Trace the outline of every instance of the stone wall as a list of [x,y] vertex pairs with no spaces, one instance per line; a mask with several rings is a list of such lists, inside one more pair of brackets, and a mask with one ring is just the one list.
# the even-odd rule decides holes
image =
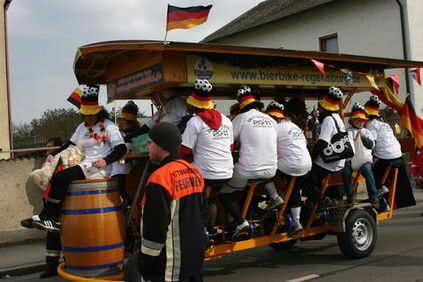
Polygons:
[[38,214],[41,210],[42,206],[42,195],[43,191],[33,183],[28,177],[30,172],[35,169],[40,167],[42,160],[31,158],[32,159],[24,158],[20,159],[0,160],[0,224],[0,244],[16,242],[31,239],[37,239],[45,236],[45,233],[34,229],[26,229],[20,226],[20,220],[30,217],[34,214]]

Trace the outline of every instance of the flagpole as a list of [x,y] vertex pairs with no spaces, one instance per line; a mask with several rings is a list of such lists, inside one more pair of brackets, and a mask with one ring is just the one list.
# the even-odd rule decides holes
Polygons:
[[166,29],[165,36],[163,42],[164,45],[168,45],[170,43],[166,41],[168,32]]
[[166,22],[166,30],[164,39],[163,44],[163,45],[167,45],[170,43],[166,41],[168,32],[168,28],[169,16],[169,5],[170,7],[169,3],[167,7]]

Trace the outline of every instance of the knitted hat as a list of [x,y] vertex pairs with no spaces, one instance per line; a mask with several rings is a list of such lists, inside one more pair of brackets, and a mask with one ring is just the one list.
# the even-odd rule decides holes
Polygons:
[[284,118],[283,109],[284,111],[284,106],[276,101],[271,101],[269,105],[267,106],[266,113],[267,114],[271,116],[273,116],[277,118]]
[[177,155],[182,141],[181,134],[178,128],[173,124],[166,122],[161,122],[156,125],[150,130],[148,134],[151,140],[159,146],[170,153],[172,155]]
[[98,104],[99,86],[95,85],[83,85],[81,88],[82,92],[81,101],[81,106],[79,110],[79,112],[83,115],[95,115],[101,111],[103,109]]
[[342,92],[339,88],[332,86],[330,87],[329,88],[329,92],[318,102],[320,106],[329,111],[339,111],[341,102],[343,97],[343,93]]
[[191,95],[187,99],[187,104],[191,105],[197,108],[204,109],[212,109],[214,108],[214,104],[212,100],[211,91],[213,87],[212,86],[209,82],[208,80],[203,80],[199,79],[201,80],[196,80],[194,83],[194,90]]
[[357,102],[357,103],[354,104],[351,111],[351,115],[348,121],[351,123],[351,121],[355,119],[359,119],[367,121],[368,120],[367,115],[364,108],[361,104]]
[[257,102],[251,91],[250,87],[246,86],[243,86],[243,87],[237,90],[237,99],[239,103],[240,110],[241,110],[251,103]]
[[381,102],[377,96],[376,95],[372,95],[369,100],[365,103],[364,107],[366,112],[369,116],[380,116],[379,111],[379,107],[380,109]]
[[121,119],[137,121],[138,110],[138,106],[131,100],[132,101],[128,101],[126,105],[124,106],[119,115],[120,120]]

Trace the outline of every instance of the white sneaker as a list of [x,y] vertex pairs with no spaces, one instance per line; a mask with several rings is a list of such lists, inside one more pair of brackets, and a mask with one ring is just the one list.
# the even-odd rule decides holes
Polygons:
[[296,222],[294,226],[290,232],[288,234],[289,237],[291,237],[295,235],[304,229],[303,228],[303,227],[300,222]]
[[272,210],[280,206],[284,203],[283,199],[279,196],[276,196],[278,197],[273,200],[270,200],[267,207],[266,208],[267,211]]
[[250,226],[247,220],[245,220],[239,225],[238,225],[233,233],[232,237],[232,241],[238,241],[242,240],[242,237],[244,237],[248,236],[248,232],[250,228]]
[[389,189],[384,185],[382,185],[382,186],[378,191],[378,198],[379,198],[388,193],[389,193]]

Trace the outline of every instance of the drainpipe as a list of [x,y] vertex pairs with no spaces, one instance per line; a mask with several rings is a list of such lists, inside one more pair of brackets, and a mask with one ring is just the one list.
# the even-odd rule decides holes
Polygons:
[[[4,4],[4,25],[5,43],[4,41],[5,46],[5,50],[6,70],[6,79],[7,83],[6,85],[7,89],[8,111],[8,118],[9,136],[10,150],[13,150],[13,138],[12,134],[11,113],[11,103],[10,94],[9,73],[8,52],[8,48],[7,17],[7,11],[9,7],[10,3],[14,0],[5,0],[3,6]],[[11,153],[11,158],[13,158],[15,154]]]
[[[404,23],[405,15],[404,8],[400,0],[396,0],[397,5],[398,4],[400,12],[401,30],[402,40],[403,50],[403,54],[404,60],[409,60],[409,57],[407,49],[408,46],[406,37],[405,22]],[[410,94],[410,80],[408,70],[408,68],[405,68],[406,72],[407,71],[405,76],[406,82],[406,94]]]

